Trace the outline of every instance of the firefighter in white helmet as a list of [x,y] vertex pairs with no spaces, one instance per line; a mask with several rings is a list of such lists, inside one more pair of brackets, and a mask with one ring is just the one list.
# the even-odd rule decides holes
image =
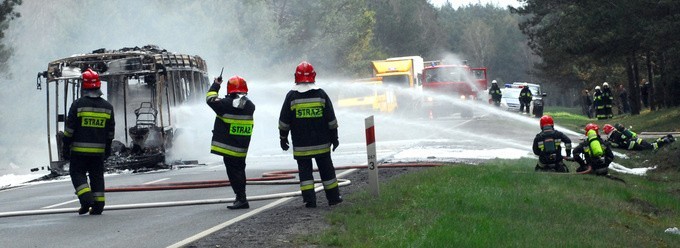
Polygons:
[[605,116],[610,119],[613,118],[613,110],[612,112],[613,104],[613,94],[609,85],[607,82],[604,82],[602,86],[602,100],[603,100]]
[[293,149],[293,155],[298,164],[300,187],[305,207],[310,208],[317,207],[313,173],[312,158],[315,159],[329,205],[335,205],[343,201],[340,195],[339,187],[331,157],[331,147],[333,152],[339,146],[338,135],[338,124],[331,101],[326,92],[315,84],[316,73],[312,65],[303,60],[296,68],[295,75],[295,86],[287,94],[281,110],[279,119],[280,145],[283,150],[289,150],[288,134],[291,133]]
[[492,84],[488,92],[489,96],[490,95],[494,105],[498,107],[500,104],[502,96],[502,93],[498,85],[496,80],[494,80],[493,79]]

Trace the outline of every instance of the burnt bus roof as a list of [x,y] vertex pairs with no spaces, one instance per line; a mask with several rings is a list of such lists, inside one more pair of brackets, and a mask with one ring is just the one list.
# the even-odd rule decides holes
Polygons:
[[79,78],[80,73],[67,73],[70,71],[81,71],[89,67],[100,73],[100,77],[105,78],[109,76],[136,76],[160,73],[167,71],[195,71],[203,74],[207,74],[207,66],[205,60],[196,55],[191,55],[172,53],[153,45],[149,45],[141,47],[125,48],[117,50],[111,50],[99,49],[87,54],[75,55],[53,61],[48,64],[48,81],[63,79]]

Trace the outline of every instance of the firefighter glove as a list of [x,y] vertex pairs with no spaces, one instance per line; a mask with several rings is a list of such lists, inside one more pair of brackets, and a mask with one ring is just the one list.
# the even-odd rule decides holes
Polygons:
[[289,148],[289,143],[287,138],[283,138],[281,139],[280,140],[280,145],[282,149],[282,150],[287,151]]
[[223,81],[221,77],[217,77],[219,78],[215,78],[213,83],[221,84]]
[[336,139],[332,141],[332,147],[333,145],[332,152],[333,150],[334,152],[339,145],[339,141]]

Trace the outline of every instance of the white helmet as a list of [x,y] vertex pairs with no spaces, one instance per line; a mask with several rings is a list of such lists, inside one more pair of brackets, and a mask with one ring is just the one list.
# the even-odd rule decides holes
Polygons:
[[603,83],[603,88],[609,88],[609,84],[606,82]]
[[600,86],[596,86],[595,89],[597,91],[601,90]]
[[492,80],[492,84],[497,84],[497,81],[496,80]]

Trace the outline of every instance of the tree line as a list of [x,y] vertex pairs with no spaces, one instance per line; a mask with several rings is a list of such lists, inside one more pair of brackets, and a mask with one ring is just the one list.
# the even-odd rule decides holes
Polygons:
[[[426,0],[324,0],[318,1],[296,0],[211,0],[191,2],[175,0],[152,0],[134,3],[137,7],[167,12],[166,16],[174,16],[186,22],[202,20],[203,29],[211,34],[211,53],[223,54],[224,58],[232,58],[235,67],[254,67],[239,61],[243,58],[255,58],[257,67],[287,72],[302,59],[308,60],[328,76],[365,77],[370,75],[370,61],[389,57],[419,55],[428,60],[441,59],[448,54],[455,54],[473,66],[483,66],[488,68],[490,78],[503,82],[524,81],[541,83],[555,92],[577,91],[584,88],[591,89],[605,81],[614,85],[626,82],[631,94],[634,113],[639,113],[639,83],[643,77],[652,82],[655,107],[680,105],[680,98],[671,97],[680,91],[675,85],[680,76],[676,69],[680,63],[679,35],[680,19],[675,16],[680,8],[680,2],[671,0],[602,1],[520,0],[522,7],[508,8],[501,6],[475,4],[454,8],[450,3],[436,8]],[[21,16],[15,10],[22,0],[5,0],[0,7],[0,70],[6,70],[12,46],[3,36],[11,21]],[[63,0],[59,6],[71,6],[63,11],[87,11],[77,1]],[[115,9],[116,1],[103,2],[89,2],[103,9]],[[61,31],[58,35],[78,34]],[[52,6],[53,11],[59,12],[57,7]],[[80,15],[73,13],[77,21]],[[554,94],[556,98],[565,94]]]
[[543,61],[536,66],[543,77],[567,87],[591,87],[605,81],[619,83],[627,83],[630,93],[632,114],[640,114],[640,83],[643,79],[650,82],[651,109],[680,105],[678,82],[680,78],[680,33],[676,32],[680,29],[680,1],[673,0],[597,1],[593,0],[577,1],[547,0],[520,0],[522,7],[509,9],[512,13],[520,15],[523,19],[519,27],[528,38],[530,47]]

